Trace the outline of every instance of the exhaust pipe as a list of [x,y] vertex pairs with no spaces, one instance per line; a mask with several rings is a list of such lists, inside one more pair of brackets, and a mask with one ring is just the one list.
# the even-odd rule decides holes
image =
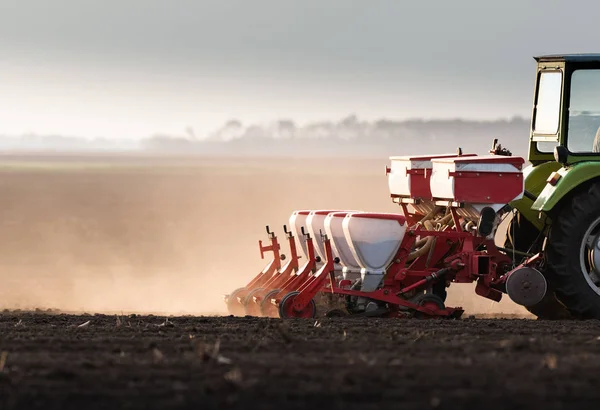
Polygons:
[[529,267],[519,267],[508,274],[508,276],[505,282],[506,292],[513,301],[518,304],[527,307],[535,305],[541,302],[547,291],[547,281],[541,272],[536,269]]

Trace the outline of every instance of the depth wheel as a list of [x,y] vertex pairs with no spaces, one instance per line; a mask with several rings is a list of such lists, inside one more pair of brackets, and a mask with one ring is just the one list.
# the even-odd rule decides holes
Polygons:
[[547,270],[556,283],[556,296],[566,307],[575,318],[582,319],[600,319],[600,209],[598,205],[600,201],[600,184],[594,183],[587,188],[575,194],[568,204],[561,210],[560,214],[552,217],[553,222],[548,239],[546,253]]
[[307,305],[300,311],[296,310],[293,305],[296,298],[301,292],[294,291],[289,293],[282,298],[280,302],[279,309],[279,314],[280,318],[284,319],[289,318],[314,318],[316,315],[316,304],[312,298]]
[[229,296],[227,300],[227,305],[228,311],[231,315],[236,316],[245,316],[245,309],[244,304],[239,302],[238,299],[240,297],[243,303],[248,292],[244,286],[243,288],[239,288],[233,291]]
[[260,306],[260,310],[263,317],[270,317],[275,318],[279,317],[279,312],[278,307],[271,303],[271,299],[276,297],[281,291],[280,289],[274,289],[265,294],[261,302]]
[[[423,307],[428,308],[434,310],[441,310],[445,309],[445,305],[443,300],[438,296],[434,294],[424,294],[418,298],[417,305]],[[418,319],[429,319],[436,318],[439,316],[432,315],[418,311],[414,311],[414,317]]]
[[260,302],[255,302],[252,298],[256,296],[259,297],[263,296],[266,290],[263,288],[258,288],[249,292],[245,300],[245,314],[249,316],[258,317],[262,317],[260,306]]
[[[556,320],[572,318],[571,314],[563,304],[558,299],[555,293],[556,289],[556,281],[554,276],[546,269],[542,272],[547,282],[547,291],[542,301],[535,305],[524,307],[531,313],[541,320]],[[508,249],[514,249],[521,252],[528,252],[533,243],[538,239],[540,232],[536,227],[518,212],[510,222],[507,229],[507,237],[504,247]],[[537,253],[541,251],[541,243],[531,250],[532,253]],[[518,264],[521,260],[514,261]],[[509,250],[509,257],[511,255]]]

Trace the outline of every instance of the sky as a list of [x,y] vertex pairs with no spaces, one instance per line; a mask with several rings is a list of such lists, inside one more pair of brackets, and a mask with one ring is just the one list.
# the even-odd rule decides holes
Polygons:
[[300,125],[313,121],[338,120],[352,113],[364,120],[422,118],[496,119],[530,115],[536,54],[598,52],[597,16],[600,4],[590,1],[515,0],[495,1],[467,0],[442,1],[266,0],[37,0],[0,0],[0,134],[13,135],[28,133],[131,139],[148,137],[157,133],[183,135],[189,126],[201,138],[233,117],[245,124],[259,124],[278,119],[291,119]]

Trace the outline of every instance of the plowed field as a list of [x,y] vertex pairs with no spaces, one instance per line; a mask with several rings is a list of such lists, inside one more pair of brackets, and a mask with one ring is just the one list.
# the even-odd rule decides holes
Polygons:
[[3,313],[0,317],[0,409],[154,409],[177,408],[217,409],[383,409],[409,409],[426,408],[449,409],[534,409],[591,408],[600,400],[597,377],[600,360],[600,325],[596,322],[549,322],[508,319],[465,319],[458,321],[429,320],[333,319],[281,321],[276,319],[207,317],[102,316]]

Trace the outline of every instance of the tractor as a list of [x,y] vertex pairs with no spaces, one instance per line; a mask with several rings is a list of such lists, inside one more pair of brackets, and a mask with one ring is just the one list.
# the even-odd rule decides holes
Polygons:
[[508,227],[506,247],[527,255],[543,252],[544,258],[542,272],[547,281],[548,290],[542,302],[526,308],[539,318],[552,319],[569,318],[600,318],[600,54],[573,54],[569,55],[548,55],[536,57],[537,64],[529,149],[529,166],[524,170],[525,196],[510,203],[517,213]]

